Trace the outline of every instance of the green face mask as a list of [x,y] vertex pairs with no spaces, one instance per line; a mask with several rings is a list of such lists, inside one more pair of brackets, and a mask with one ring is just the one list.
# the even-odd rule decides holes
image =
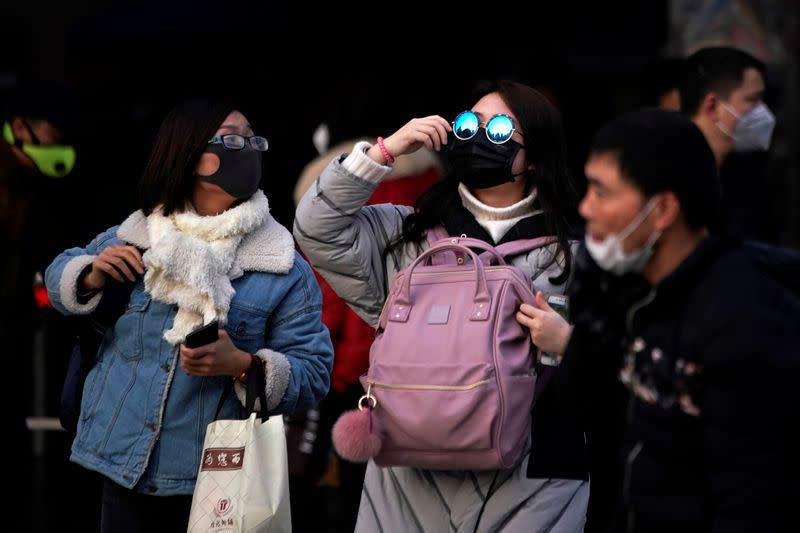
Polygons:
[[11,126],[7,121],[3,125],[3,136],[6,142],[19,148],[32,160],[41,173],[47,176],[56,178],[63,177],[71,172],[75,164],[76,156],[74,148],[68,145],[44,145],[24,143],[14,138]]

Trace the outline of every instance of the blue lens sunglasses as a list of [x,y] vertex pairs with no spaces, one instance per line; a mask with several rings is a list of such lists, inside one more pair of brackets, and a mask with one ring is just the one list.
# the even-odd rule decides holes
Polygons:
[[[485,124],[485,133],[489,141],[495,144],[503,144],[507,142],[516,130],[514,122],[510,116],[503,114],[496,114],[489,119]],[[459,114],[452,123],[454,136],[461,140],[468,140],[475,136],[480,128],[483,124],[475,113],[471,111],[464,111]]]

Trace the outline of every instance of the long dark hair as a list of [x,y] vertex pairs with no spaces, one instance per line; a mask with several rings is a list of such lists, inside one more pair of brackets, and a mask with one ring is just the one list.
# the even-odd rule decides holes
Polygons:
[[[572,255],[569,240],[573,233],[569,215],[576,209],[577,200],[576,190],[568,172],[566,148],[560,114],[550,102],[539,92],[523,84],[506,80],[482,82],[475,88],[473,102],[491,93],[497,93],[514,113],[524,134],[524,145],[526,157],[526,167],[531,164],[535,166],[534,170],[526,173],[526,191],[536,187],[538,207],[542,209],[546,227],[549,233],[558,237],[558,252],[564,255],[565,263],[562,273],[550,279],[553,284],[563,284],[570,276]],[[438,225],[457,209],[461,202],[458,190],[459,178],[451,174],[423,194],[416,203],[416,210],[404,220],[402,241],[421,242],[426,231]],[[559,257],[557,252],[548,266],[552,265]]]
[[177,105],[164,119],[157,134],[138,188],[140,207],[147,216],[161,203],[164,216],[184,210],[191,199],[196,179],[195,170],[208,141],[219,128],[225,119],[235,108],[228,103],[212,99],[203,98],[190,100]]

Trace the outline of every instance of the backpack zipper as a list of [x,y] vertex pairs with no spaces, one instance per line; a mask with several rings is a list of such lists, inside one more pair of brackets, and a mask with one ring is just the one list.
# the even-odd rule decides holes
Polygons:
[[[532,297],[535,298],[535,296],[529,285],[522,280],[520,278],[514,271],[503,267],[485,267],[485,272],[494,272],[503,271],[509,273],[517,282],[521,284]],[[466,271],[460,270],[458,271],[423,272],[416,272],[412,275],[429,276],[445,275],[463,273]]]
[[371,386],[390,389],[405,390],[426,390],[435,391],[439,390],[444,391],[468,391],[489,383],[493,380],[490,378],[466,385],[429,385],[407,384],[391,384],[370,380],[366,380],[366,383]]

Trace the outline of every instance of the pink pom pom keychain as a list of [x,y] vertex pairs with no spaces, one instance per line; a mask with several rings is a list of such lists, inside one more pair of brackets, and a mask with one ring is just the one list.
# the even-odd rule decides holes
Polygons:
[[341,415],[332,428],[332,438],[334,446],[341,457],[352,462],[362,463],[377,455],[380,451],[382,442],[377,424],[373,422],[372,411],[377,405],[377,399],[371,395],[371,383],[366,393],[358,400],[358,410],[351,410]]

